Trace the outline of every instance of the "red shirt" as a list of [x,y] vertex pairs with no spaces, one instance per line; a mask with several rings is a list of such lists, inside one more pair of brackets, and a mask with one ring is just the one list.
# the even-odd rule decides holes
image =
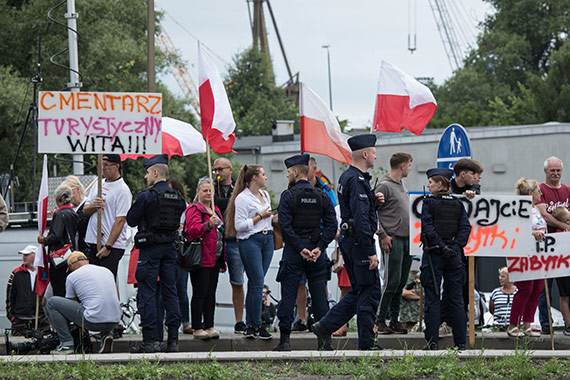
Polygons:
[[[560,206],[565,206],[563,207],[569,208],[570,202],[570,187],[566,185],[562,184],[560,188],[554,188],[548,187],[545,183],[541,183],[539,186],[542,193],[541,199],[537,204],[546,204],[548,214],[552,214],[553,210]],[[548,225],[548,233],[552,233],[556,232],[556,228]]]

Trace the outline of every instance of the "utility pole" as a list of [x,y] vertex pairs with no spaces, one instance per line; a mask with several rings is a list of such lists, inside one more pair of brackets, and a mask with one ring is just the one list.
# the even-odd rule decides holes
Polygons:
[[[68,34],[69,66],[70,82],[67,86],[71,92],[78,92],[82,85],[79,79],[78,50],[77,43],[77,22],[78,15],[75,9],[75,0],[67,0],[67,13],[64,15],[67,20]],[[76,175],[84,175],[83,155],[72,155],[73,163],[73,173]]]

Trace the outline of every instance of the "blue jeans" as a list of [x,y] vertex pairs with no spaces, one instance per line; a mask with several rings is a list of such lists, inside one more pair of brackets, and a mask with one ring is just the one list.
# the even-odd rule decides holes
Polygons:
[[248,278],[248,287],[245,301],[246,317],[246,324],[254,328],[261,327],[262,294],[264,282],[264,278],[272,261],[274,245],[272,232],[267,234],[257,233],[244,240],[239,240],[238,244],[241,258]]
[[74,346],[74,341],[69,329],[69,322],[73,322],[77,326],[92,331],[100,331],[103,335],[113,330],[118,322],[98,323],[94,323],[90,322],[84,318],[84,307],[79,302],[62,297],[54,296],[47,301],[47,309],[52,322],[53,328],[57,331],[58,337],[62,346]]

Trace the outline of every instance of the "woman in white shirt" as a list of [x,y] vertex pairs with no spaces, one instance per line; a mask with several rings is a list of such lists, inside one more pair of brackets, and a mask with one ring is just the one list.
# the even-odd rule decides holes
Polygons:
[[245,165],[240,172],[226,212],[226,235],[237,237],[240,254],[248,279],[248,286],[245,303],[247,328],[244,334],[244,338],[272,339],[271,335],[266,331],[261,322],[262,295],[264,280],[273,256],[273,235],[271,201],[268,193],[261,189],[266,186],[266,177],[263,167],[259,165]]

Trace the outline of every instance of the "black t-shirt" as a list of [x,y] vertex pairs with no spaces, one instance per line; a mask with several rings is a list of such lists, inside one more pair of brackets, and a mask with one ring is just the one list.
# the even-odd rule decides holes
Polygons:
[[481,188],[479,184],[475,183],[472,186],[468,185],[461,187],[458,186],[455,180],[455,178],[454,177],[451,181],[451,193],[453,194],[457,194],[462,195],[465,191],[469,190],[473,191],[477,194],[481,194],[480,189]]
[[218,183],[220,182],[215,182],[214,196],[214,200],[215,204],[220,210],[222,215],[225,216],[225,212],[227,208],[230,199],[233,192],[235,182],[232,177],[232,183],[229,185],[222,185]]

